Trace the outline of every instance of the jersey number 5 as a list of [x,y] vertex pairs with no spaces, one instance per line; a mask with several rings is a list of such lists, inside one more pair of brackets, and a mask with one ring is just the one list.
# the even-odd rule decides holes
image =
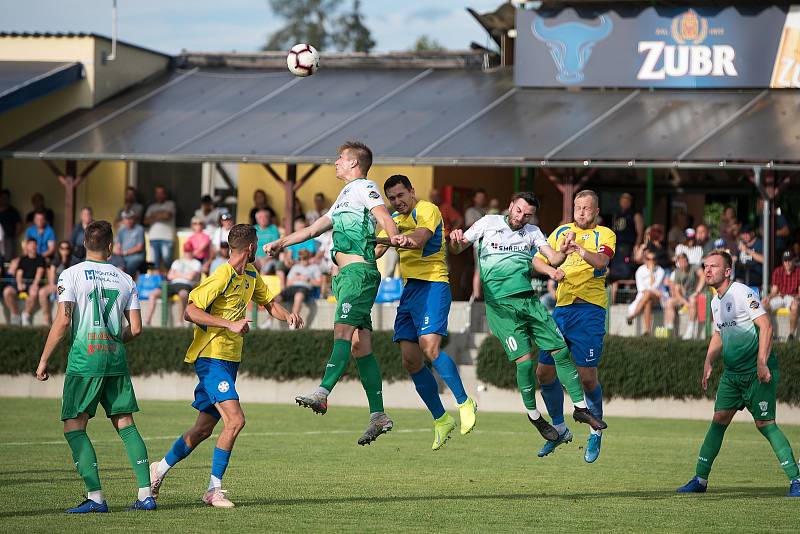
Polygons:
[[119,290],[115,289],[104,289],[95,288],[88,296],[93,305],[93,326],[100,326],[101,324],[100,299],[105,300],[105,304],[102,313],[102,324],[107,325],[111,310],[119,295]]

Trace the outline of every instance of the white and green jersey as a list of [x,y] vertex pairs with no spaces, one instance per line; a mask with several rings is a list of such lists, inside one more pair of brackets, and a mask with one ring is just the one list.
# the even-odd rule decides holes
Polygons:
[[[719,293],[712,298],[711,306],[714,322],[714,330],[720,333],[722,341],[722,355],[726,372],[737,374],[751,373],[756,372],[759,343],[759,331],[753,321],[766,313],[759,301],[758,295],[746,285],[738,282],[732,282],[720,299]],[[771,354],[768,363],[771,366],[775,364],[775,356]]]
[[331,252],[334,262],[336,252],[359,255],[369,262],[375,262],[374,250],[376,242],[375,237],[376,220],[370,211],[375,207],[385,203],[375,183],[365,178],[359,178],[348,183],[342,190],[330,210],[325,216],[331,218],[333,226],[333,247]]
[[59,302],[74,302],[71,330],[71,347],[69,351],[67,375],[90,377],[126,375],[128,371],[125,348],[122,338],[125,322],[124,316],[126,311],[140,308],[136,287],[131,277],[109,263],[87,260],[64,270],[58,278],[57,289]]
[[483,284],[486,302],[511,295],[532,291],[532,255],[537,249],[548,245],[547,239],[537,226],[529,224],[518,230],[511,230],[504,215],[486,215],[477,221],[464,233],[464,237],[477,247],[480,267],[480,278]]

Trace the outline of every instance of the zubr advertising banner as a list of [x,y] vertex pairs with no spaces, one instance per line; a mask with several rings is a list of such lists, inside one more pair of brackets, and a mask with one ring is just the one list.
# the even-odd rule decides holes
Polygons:
[[800,88],[800,6],[771,6],[763,8],[647,8],[635,11],[624,7],[606,11],[565,9],[555,11],[518,9],[516,16],[515,83],[521,86],[560,87],[750,88],[755,87]]

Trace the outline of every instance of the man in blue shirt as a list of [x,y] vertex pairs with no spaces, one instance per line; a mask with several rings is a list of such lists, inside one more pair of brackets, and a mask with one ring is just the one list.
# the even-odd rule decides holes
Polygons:
[[41,210],[37,210],[34,214],[33,221],[33,225],[28,228],[25,235],[25,239],[32,239],[36,241],[37,245],[36,252],[47,260],[48,262],[53,259],[56,251],[56,236],[54,231],[47,221],[45,212]]

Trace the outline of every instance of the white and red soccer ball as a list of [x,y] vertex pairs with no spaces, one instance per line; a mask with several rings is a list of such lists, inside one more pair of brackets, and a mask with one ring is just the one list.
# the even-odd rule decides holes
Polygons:
[[319,53],[312,45],[301,43],[292,47],[287,57],[287,65],[290,72],[296,76],[301,77],[306,77],[315,73],[319,67]]

